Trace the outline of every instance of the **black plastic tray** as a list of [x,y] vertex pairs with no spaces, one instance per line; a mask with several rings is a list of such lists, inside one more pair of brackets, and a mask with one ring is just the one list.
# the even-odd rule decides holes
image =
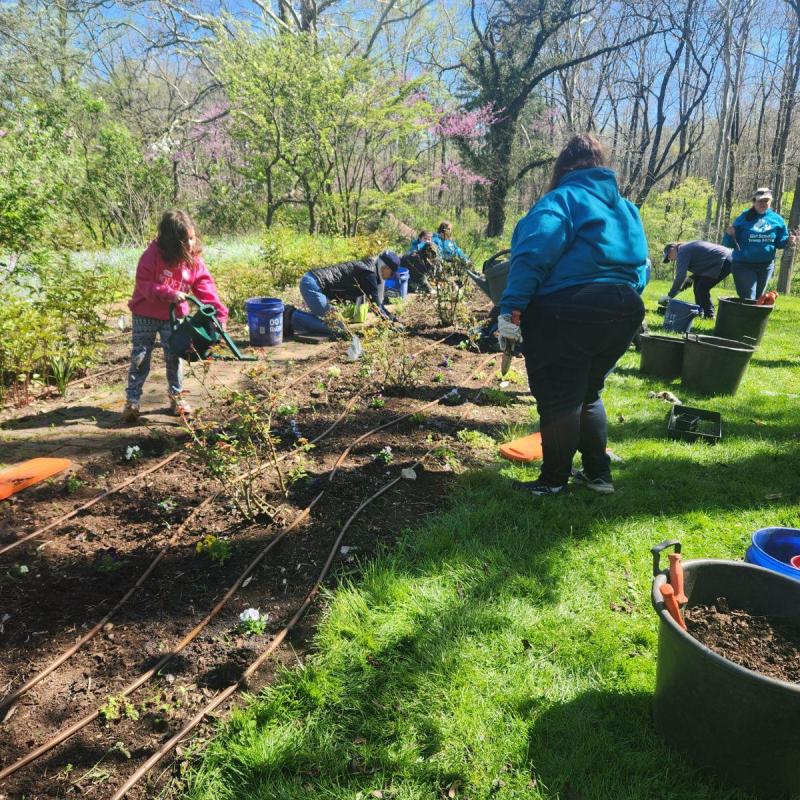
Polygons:
[[667,432],[670,438],[692,442],[697,441],[705,441],[712,444],[722,439],[722,418],[719,412],[676,404],[672,406],[668,419]]

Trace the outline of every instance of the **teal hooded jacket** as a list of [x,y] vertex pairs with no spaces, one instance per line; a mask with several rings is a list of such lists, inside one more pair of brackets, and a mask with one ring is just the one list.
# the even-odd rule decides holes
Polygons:
[[736,234],[735,238],[726,233],[723,238],[723,245],[733,248],[732,259],[733,264],[741,263],[754,264],[769,264],[774,260],[776,248],[784,248],[788,242],[789,234],[786,223],[780,215],[771,209],[760,215],[751,207],[738,216],[732,225]]
[[648,248],[638,208],[619,194],[615,172],[606,168],[587,168],[567,173],[555,189],[545,194],[517,224],[512,238],[510,270],[507,285],[500,303],[501,313],[510,313],[514,310],[524,311],[534,296],[548,294],[570,287],[592,283],[628,284],[641,293],[646,283]]

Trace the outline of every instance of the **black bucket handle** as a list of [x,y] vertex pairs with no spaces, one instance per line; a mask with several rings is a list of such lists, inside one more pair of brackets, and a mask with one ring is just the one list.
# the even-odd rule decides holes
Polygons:
[[651,552],[653,557],[653,574],[655,578],[660,572],[660,555],[662,551],[670,547],[674,547],[674,552],[680,554],[682,546],[679,540],[668,540],[660,543],[651,548]]

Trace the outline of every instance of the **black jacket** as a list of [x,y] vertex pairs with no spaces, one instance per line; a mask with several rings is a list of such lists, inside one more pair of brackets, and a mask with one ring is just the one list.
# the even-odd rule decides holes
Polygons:
[[380,280],[378,275],[377,260],[373,258],[367,258],[362,260],[343,262],[326,267],[317,268],[310,271],[319,283],[324,293],[329,299],[354,301],[364,293],[374,304],[379,305],[378,287]]

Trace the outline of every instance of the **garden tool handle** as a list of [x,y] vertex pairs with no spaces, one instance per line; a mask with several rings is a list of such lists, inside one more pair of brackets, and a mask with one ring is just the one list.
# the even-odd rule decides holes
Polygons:
[[661,593],[664,604],[667,610],[677,624],[685,631],[687,628],[682,616],[675,594],[673,587],[668,583],[664,583],[660,588]]
[[677,540],[668,540],[660,543],[651,548],[651,552],[653,557],[653,575],[656,576],[660,573],[660,553],[664,550],[670,547],[674,547],[674,553],[681,553],[681,543]]
[[689,601],[684,591],[684,574],[682,564],[682,555],[676,552],[668,555],[670,565],[669,570],[669,581],[675,592],[675,599],[679,605],[683,605]]
[[[177,320],[175,316],[175,307],[181,303],[172,302],[169,309],[170,319],[170,325],[174,328],[177,323]],[[205,305],[192,295],[187,294],[184,301],[180,302],[193,302],[198,308],[202,308]]]

